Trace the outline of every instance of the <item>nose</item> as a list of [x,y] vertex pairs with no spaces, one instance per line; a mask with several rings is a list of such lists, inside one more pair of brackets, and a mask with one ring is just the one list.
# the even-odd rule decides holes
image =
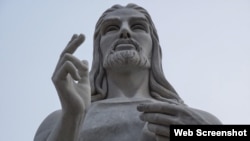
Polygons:
[[130,31],[129,31],[128,27],[122,27],[120,35],[120,38],[126,39],[131,37]]

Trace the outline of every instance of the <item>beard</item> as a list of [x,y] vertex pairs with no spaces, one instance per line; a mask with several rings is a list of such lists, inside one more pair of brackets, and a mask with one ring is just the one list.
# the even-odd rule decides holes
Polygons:
[[125,50],[115,51],[114,49],[117,44],[118,43],[114,44],[114,45],[104,58],[103,62],[103,66],[105,69],[112,68],[129,67],[149,68],[151,67],[150,59],[142,53],[141,48],[136,41],[132,40],[128,41],[133,44],[136,48],[137,49]]

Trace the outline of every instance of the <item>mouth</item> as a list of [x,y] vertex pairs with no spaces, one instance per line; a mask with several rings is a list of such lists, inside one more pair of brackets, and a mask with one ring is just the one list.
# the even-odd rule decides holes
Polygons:
[[121,43],[123,44],[119,44],[115,47],[115,51],[129,50],[136,50],[136,48],[133,44],[125,43]]

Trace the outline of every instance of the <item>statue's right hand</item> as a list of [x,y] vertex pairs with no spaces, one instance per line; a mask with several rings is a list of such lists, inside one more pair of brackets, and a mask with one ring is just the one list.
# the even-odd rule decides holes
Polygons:
[[52,77],[52,80],[54,84],[61,102],[62,108],[63,111],[68,113],[75,114],[80,114],[84,113],[90,104],[91,100],[91,92],[89,80],[88,67],[88,62],[86,61],[80,61],[79,59],[72,55],[78,47],[82,44],[86,37],[82,34],[79,35],[73,35],[73,36],[64,50],[61,54],[59,60]]

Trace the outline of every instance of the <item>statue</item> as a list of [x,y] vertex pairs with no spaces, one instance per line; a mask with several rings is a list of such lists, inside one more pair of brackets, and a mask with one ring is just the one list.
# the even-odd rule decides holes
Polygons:
[[94,36],[94,47],[92,67],[90,73],[88,70],[88,65],[87,61],[81,61],[72,55],[85,39],[83,34],[73,36],[64,50],[61,54],[53,75],[52,79],[58,94],[61,103],[62,109],[52,113],[43,121],[38,129],[34,138],[35,141],[164,141],[169,140],[169,124],[221,124],[220,120],[210,113],[190,107],[184,103],[175,90],[165,78],[162,68],[162,58],[161,49],[156,29],[150,16],[144,8],[134,4],[129,4],[126,6],[115,5],[105,11],[98,21],[96,25]]

